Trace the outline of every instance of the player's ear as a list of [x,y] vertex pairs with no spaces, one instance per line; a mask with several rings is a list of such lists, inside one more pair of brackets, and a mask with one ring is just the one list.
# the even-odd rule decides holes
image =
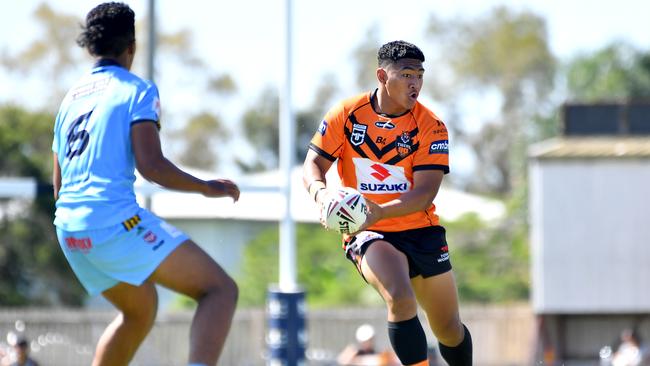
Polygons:
[[131,42],[127,48],[128,52],[130,55],[134,55],[136,51],[136,42],[134,41],[132,42]]
[[387,80],[387,74],[386,70],[380,67],[381,68],[377,68],[376,73],[377,78],[380,83],[385,84]]

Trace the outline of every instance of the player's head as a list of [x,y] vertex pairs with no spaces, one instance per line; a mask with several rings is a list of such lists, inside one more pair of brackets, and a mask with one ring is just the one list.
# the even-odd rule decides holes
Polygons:
[[29,342],[27,338],[20,336],[16,341],[14,348],[16,355],[16,356],[21,364],[25,362],[27,358],[29,351]]
[[423,52],[416,46],[410,43],[403,41],[392,41],[380,47],[377,58],[378,62],[377,77],[382,93],[390,98],[389,101],[394,112],[401,113],[411,109],[415,104],[419,95],[422,86],[424,70],[423,63],[425,59]]
[[374,327],[369,324],[363,324],[356,329],[355,336],[356,339],[359,344],[363,344],[368,346],[372,346],[373,340],[374,342],[375,332]]
[[421,63],[425,61],[424,53],[415,45],[405,41],[399,40],[395,41],[389,42],[381,46],[378,52],[377,58],[379,67],[384,68],[403,59],[412,59],[419,60]]
[[129,6],[123,3],[113,2],[107,2],[99,5],[94,8],[87,14],[85,23],[82,27],[82,32],[78,38],[77,43],[88,50],[91,55],[98,57],[118,58],[127,50],[135,52],[135,14]]

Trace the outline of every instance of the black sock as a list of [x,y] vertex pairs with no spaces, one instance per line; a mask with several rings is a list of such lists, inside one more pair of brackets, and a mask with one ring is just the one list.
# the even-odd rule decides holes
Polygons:
[[403,365],[412,365],[427,359],[427,345],[426,336],[417,315],[413,319],[397,322],[388,322],[388,333],[391,344],[395,352]]
[[462,342],[458,345],[454,347],[448,347],[439,342],[439,350],[442,357],[448,364],[450,366],[472,366],[472,341],[470,333],[468,329],[463,324],[464,332],[464,337]]

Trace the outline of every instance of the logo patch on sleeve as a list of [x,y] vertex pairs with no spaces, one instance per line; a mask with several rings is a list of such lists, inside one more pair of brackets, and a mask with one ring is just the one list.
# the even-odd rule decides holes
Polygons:
[[448,144],[448,140],[439,140],[431,143],[429,150],[429,154],[447,154],[449,153]]
[[328,124],[326,120],[323,120],[320,124],[318,128],[318,132],[323,136],[326,134],[326,129],[327,131]]

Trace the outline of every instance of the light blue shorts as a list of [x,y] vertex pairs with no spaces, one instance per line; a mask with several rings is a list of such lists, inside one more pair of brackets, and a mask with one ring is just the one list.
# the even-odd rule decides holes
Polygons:
[[125,282],[137,286],[142,284],[168,255],[183,242],[189,239],[187,235],[145,209],[141,209],[138,213],[120,224],[107,228],[93,230],[69,232],[57,227],[57,234],[60,245],[69,263],[77,277],[90,295],[96,295],[114,286],[120,282]]

